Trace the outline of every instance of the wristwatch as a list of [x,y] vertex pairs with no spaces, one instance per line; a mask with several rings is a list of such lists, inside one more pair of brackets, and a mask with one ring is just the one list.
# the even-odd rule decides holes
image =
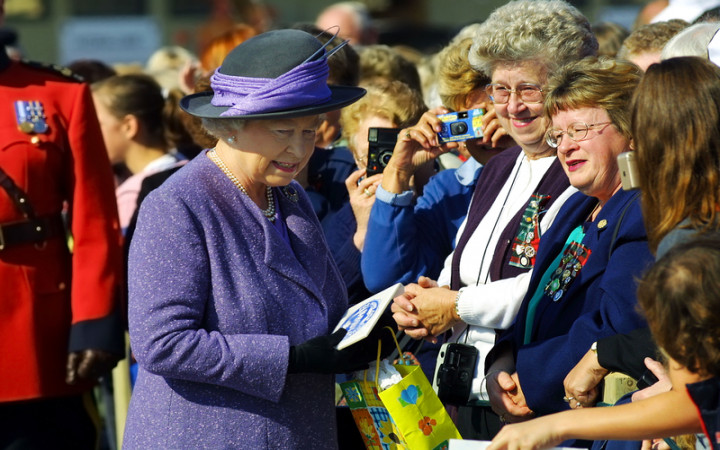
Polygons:
[[592,351],[596,354],[597,354],[597,341],[596,341],[592,343],[590,349]]

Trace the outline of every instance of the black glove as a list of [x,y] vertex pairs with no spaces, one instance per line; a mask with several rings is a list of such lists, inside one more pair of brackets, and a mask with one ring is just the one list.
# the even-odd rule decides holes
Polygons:
[[66,367],[66,382],[71,385],[83,381],[90,381],[95,382],[99,378],[108,374],[123,357],[123,356],[96,349],[90,349],[76,352],[71,352],[68,356]]
[[366,338],[352,345],[341,350],[334,349],[348,331],[341,329],[329,336],[319,336],[296,346],[291,346],[290,351],[288,373],[326,373],[331,374],[351,372],[367,368],[369,363],[377,359],[377,352],[378,340],[382,339],[382,358],[391,354],[395,347],[390,331],[384,328],[385,325],[395,324],[391,314],[383,314],[370,335]]
[[318,336],[298,345],[290,347],[288,373],[321,373],[332,374],[355,370],[354,368],[348,368],[352,365],[357,367],[357,362],[353,362],[348,359],[349,353],[344,349],[338,351],[335,347],[343,338],[348,331],[342,328],[331,335]]

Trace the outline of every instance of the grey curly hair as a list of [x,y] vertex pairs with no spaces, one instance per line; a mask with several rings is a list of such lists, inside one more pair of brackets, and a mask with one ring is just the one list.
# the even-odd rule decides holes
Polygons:
[[540,1],[516,0],[497,8],[477,30],[469,54],[469,61],[475,69],[491,76],[496,66],[501,63],[516,63],[524,61],[539,61],[545,65],[548,72],[552,72],[559,67],[569,62],[597,54],[598,43],[588,20],[577,8],[562,0],[546,0]]

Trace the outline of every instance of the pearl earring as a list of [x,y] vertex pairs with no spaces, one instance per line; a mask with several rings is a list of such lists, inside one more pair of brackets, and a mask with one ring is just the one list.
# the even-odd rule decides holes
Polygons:
[[234,136],[230,136],[227,140],[228,144],[235,144],[236,140],[236,137]]

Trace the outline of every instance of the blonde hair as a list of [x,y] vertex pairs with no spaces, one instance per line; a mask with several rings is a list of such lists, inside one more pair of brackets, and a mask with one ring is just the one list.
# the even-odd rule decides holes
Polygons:
[[354,151],[358,147],[355,138],[363,119],[373,116],[379,116],[387,119],[401,129],[415,124],[427,109],[424,103],[420,92],[399,81],[391,81],[381,80],[364,86],[367,90],[367,94],[359,100],[341,110],[342,137],[347,140],[349,148]]
[[389,46],[377,44],[362,47],[358,50],[360,67],[360,84],[366,84],[373,83],[377,80],[381,79],[402,81],[411,88],[421,92],[422,88],[418,71],[415,65]]
[[645,53],[650,52],[660,52],[668,41],[674,36],[689,25],[686,21],[679,19],[674,19],[669,21],[652,23],[644,25],[636,29],[626,38],[617,54],[617,58],[625,59]]
[[474,91],[483,89],[486,84],[490,83],[490,79],[482,72],[472,69],[468,59],[468,53],[473,42],[473,38],[466,38],[444,48],[438,55],[438,70],[437,77],[438,93],[444,106],[452,110],[460,111],[465,109],[468,96]]

